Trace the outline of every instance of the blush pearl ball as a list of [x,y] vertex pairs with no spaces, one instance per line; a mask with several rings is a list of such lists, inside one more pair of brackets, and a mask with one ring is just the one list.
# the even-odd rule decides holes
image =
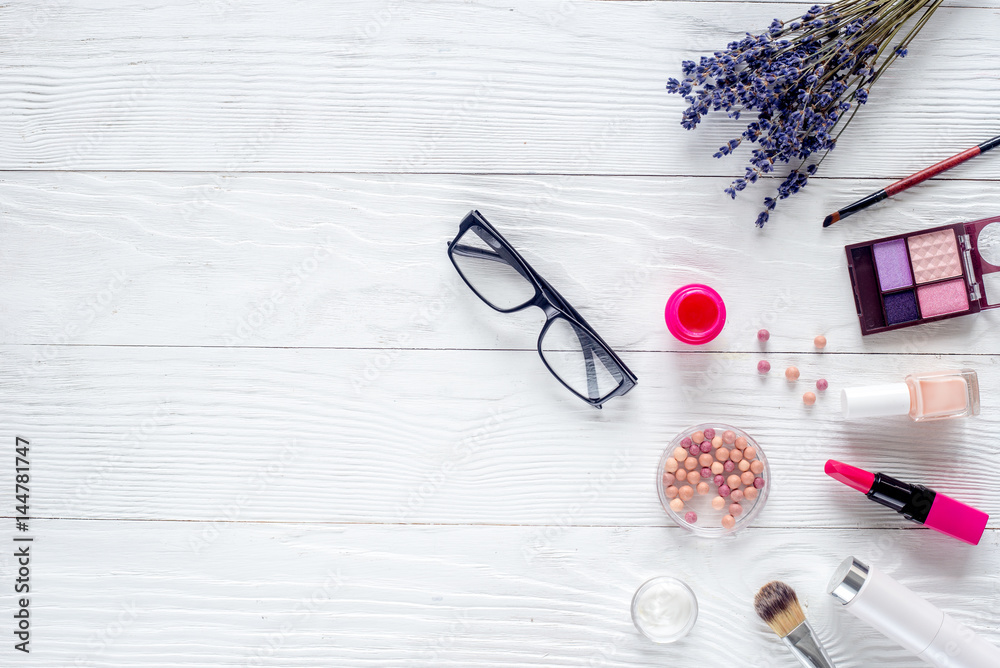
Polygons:
[[695,524],[698,518],[697,514],[693,511],[688,511],[684,517],[685,521],[689,524]]
[[803,395],[802,399],[804,404],[808,406],[814,405],[816,401],[816,397],[815,393],[806,391]]
[[768,330],[764,329],[760,329],[757,333],[757,337],[759,341],[764,342],[768,341],[770,336]]
[[770,363],[766,360],[762,360],[758,362],[757,367],[758,373],[762,374],[766,374],[770,371],[771,367]]
[[787,380],[791,381],[795,381],[800,377],[800,373],[797,367],[791,366],[785,369],[785,376]]
[[684,507],[684,502],[678,498],[674,498],[669,505],[671,509],[675,512],[680,512]]
[[826,337],[822,335],[819,335],[814,338],[814,347],[821,349],[826,347],[827,341]]
[[722,518],[721,522],[722,526],[726,529],[732,529],[735,525],[735,518],[731,514],[727,514]]
[[723,509],[726,505],[726,500],[721,496],[717,496],[712,499],[711,505],[715,510],[719,510]]

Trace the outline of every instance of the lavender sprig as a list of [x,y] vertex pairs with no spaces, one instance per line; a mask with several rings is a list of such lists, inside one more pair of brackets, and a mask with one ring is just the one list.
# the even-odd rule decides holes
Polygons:
[[[755,224],[762,228],[779,201],[801,191],[858,110],[868,100],[870,89],[896,58],[906,57],[908,45],[944,0],[841,0],[825,6],[813,6],[802,16],[785,23],[775,18],[766,32],[731,42],[725,51],[718,51],[712,56],[682,63],[683,80],[670,78],[666,90],[683,96],[690,106],[683,113],[681,126],[694,130],[707,114],[720,111],[737,120],[745,113],[756,113],[756,119],[750,122],[740,137],[730,140],[713,155],[718,159],[731,154],[745,142],[754,145],[744,176],[735,179],[725,191],[735,200],[737,194],[783,164],[798,163],[778,186],[776,197],[767,197]],[[915,16],[912,26],[897,43],[896,38]]]

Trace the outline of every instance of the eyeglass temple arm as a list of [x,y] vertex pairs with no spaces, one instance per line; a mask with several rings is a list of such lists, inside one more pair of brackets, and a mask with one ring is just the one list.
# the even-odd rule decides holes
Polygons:
[[521,267],[520,263],[512,256],[501,248],[499,253],[489,250],[477,248],[465,245],[456,244],[452,246],[452,252],[461,256],[480,259],[484,259],[507,264],[513,268],[528,281],[532,280]]

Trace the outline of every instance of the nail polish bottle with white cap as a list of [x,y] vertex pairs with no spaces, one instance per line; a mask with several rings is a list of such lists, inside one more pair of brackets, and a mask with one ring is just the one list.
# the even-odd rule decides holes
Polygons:
[[976,372],[970,369],[909,374],[902,382],[864,387],[846,388],[841,392],[841,404],[843,416],[847,419],[901,415],[907,415],[916,422],[978,415],[980,411],[979,386]]

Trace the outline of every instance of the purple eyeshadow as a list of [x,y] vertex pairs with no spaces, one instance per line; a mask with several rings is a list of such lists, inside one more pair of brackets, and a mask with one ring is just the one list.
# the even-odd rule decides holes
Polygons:
[[896,293],[884,295],[884,302],[887,319],[887,324],[892,325],[908,322],[919,319],[919,314],[915,294],[911,291],[907,291],[900,293]]
[[880,285],[883,292],[913,285],[912,273],[904,239],[890,241],[874,244],[873,249]]

